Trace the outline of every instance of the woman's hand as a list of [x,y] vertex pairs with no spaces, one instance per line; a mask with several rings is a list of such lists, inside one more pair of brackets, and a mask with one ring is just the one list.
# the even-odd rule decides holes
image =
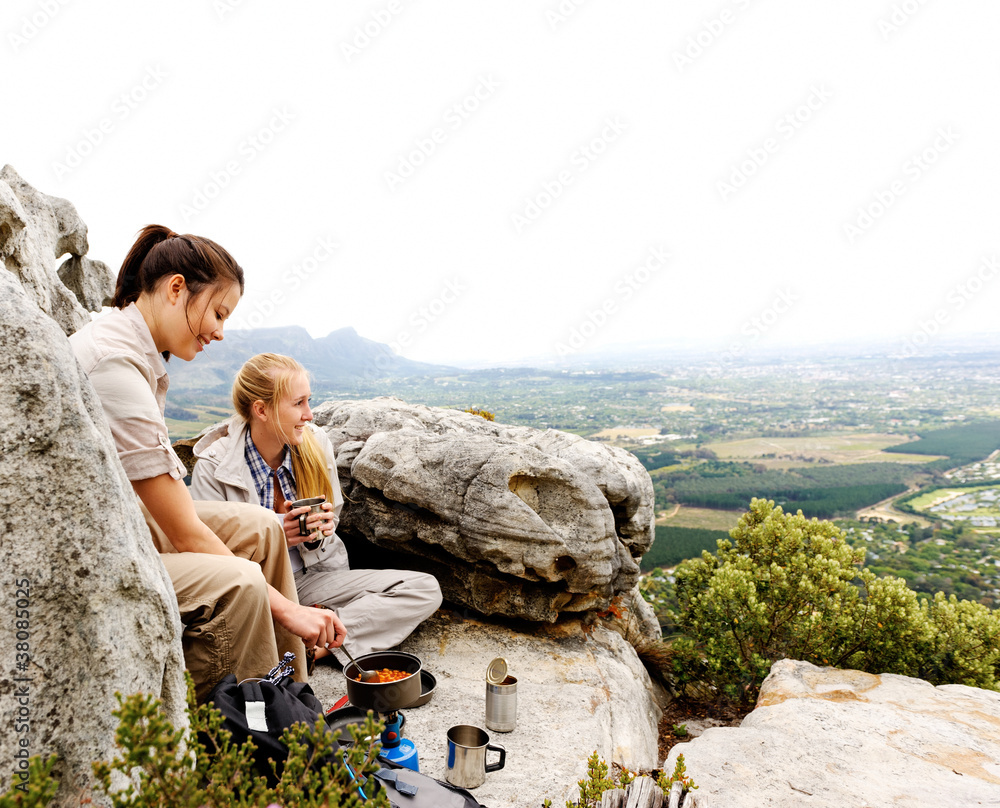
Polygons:
[[347,637],[347,631],[339,617],[334,611],[328,609],[303,606],[287,601],[284,608],[276,612],[272,611],[277,621],[285,628],[302,639],[307,648],[317,646],[323,648],[339,648]]
[[309,535],[303,536],[300,533],[298,516],[307,513],[311,510],[307,507],[292,509],[290,504],[287,500],[284,504],[285,512],[283,523],[283,527],[288,547],[293,547],[308,541],[315,541],[324,536],[328,537],[334,534],[335,525],[332,502],[323,502],[321,506],[323,510],[318,513],[309,513],[306,524]]

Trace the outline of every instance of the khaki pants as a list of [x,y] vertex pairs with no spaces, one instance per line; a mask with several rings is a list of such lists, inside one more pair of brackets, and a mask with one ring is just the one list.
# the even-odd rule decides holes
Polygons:
[[[440,606],[442,598],[438,581],[432,575],[415,571],[351,569],[338,567],[322,561],[294,574],[300,602],[309,605],[320,603],[336,611],[346,628],[348,637],[344,644],[356,656],[395,647]],[[340,648],[331,650],[341,664],[346,665],[349,659]]]
[[154,542],[173,584],[184,629],[182,641],[186,666],[194,679],[198,701],[203,702],[214,685],[229,673],[234,673],[238,680],[265,675],[287,650],[294,653],[295,680],[306,681],[305,649],[302,640],[271,620],[267,582],[292,602],[298,602],[283,531],[274,514],[257,505],[233,502],[195,501],[194,505],[200,518],[234,554],[237,558],[201,553],[178,553],[143,505],[142,510]]

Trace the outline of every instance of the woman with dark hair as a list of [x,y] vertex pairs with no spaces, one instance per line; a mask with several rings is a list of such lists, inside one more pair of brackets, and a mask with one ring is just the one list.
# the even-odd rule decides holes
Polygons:
[[87,325],[70,338],[71,345],[100,398],[122,464],[139,500],[155,545],[174,586],[184,627],[183,644],[186,664],[194,679],[200,702],[223,676],[233,671],[239,679],[262,675],[275,664],[281,652],[294,651],[296,678],[305,680],[305,647],[339,647],[347,633],[332,611],[299,606],[282,531],[271,514],[258,506],[235,503],[194,502],[183,481],[186,471],[170,444],[163,416],[168,379],[163,360],[175,356],[188,362],[213,341],[222,340],[224,323],[240,301],[244,284],[243,271],[228,252],[211,240],[191,235],[179,235],[159,224],[142,228],[118,275],[112,311]]
[[[439,582],[430,574],[409,570],[383,569],[350,569],[346,547],[335,532],[344,500],[339,484],[333,446],[325,433],[312,425],[309,376],[294,358],[266,352],[252,357],[238,370],[233,387],[235,417],[209,430],[193,448],[197,461],[192,475],[191,492],[195,498],[257,503],[276,512],[283,529],[300,601],[321,604],[336,611],[351,635],[344,646],[355,656],[396,646],[440,606],[442,599]],[[309,509],[290,507],[292,500],[323,496],[322,512],[311,514],[306,519],[307,535],[301,533],[298,517]],[[348,660],[341,650],[334,653],[342,666]]]

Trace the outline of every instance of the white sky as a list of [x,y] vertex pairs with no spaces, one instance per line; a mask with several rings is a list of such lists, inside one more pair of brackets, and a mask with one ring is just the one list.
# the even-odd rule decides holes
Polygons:
[[[999,255],[1000,107],[998,96],[1000,5],[994,1],[704,0],[681,3],[630,0],[295,2],[232,0],[156,3],[119,0],[4,0],[0,22],[4,109],[0,156],[39,190],[72,200],[90,229],[90,255],[117,269],[139,226],[153,222],[213,238],[231,251],[247,272],[247,292],[232,325],[304,325],[314,337],[348,325],[416,360],[452,363],[497,362],[638,340],[714,344],[747,356],[758,346],[881,336],[901,347],[931,345],[937,335],[999,330],[1000,274],[989,261]],[[743,165],[748,176],[740,188],[722,186]],[[879,215],[859,220],[859,206]]]

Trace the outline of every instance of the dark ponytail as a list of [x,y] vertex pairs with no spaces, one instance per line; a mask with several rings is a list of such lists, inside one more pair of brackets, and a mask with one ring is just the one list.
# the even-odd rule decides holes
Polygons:
[[179,235],[163,225],[147,225],[142,229],[124,261],[118,276],[112,307],[124,308],[137,300],[143,292],[152,293],[161,279],[177,274],[182,275],[191,294],[196,297],[205,288],[227,281],[239,284],[241,296],[245,287],[243,270],[226,250],[211,240],[193,235]]

